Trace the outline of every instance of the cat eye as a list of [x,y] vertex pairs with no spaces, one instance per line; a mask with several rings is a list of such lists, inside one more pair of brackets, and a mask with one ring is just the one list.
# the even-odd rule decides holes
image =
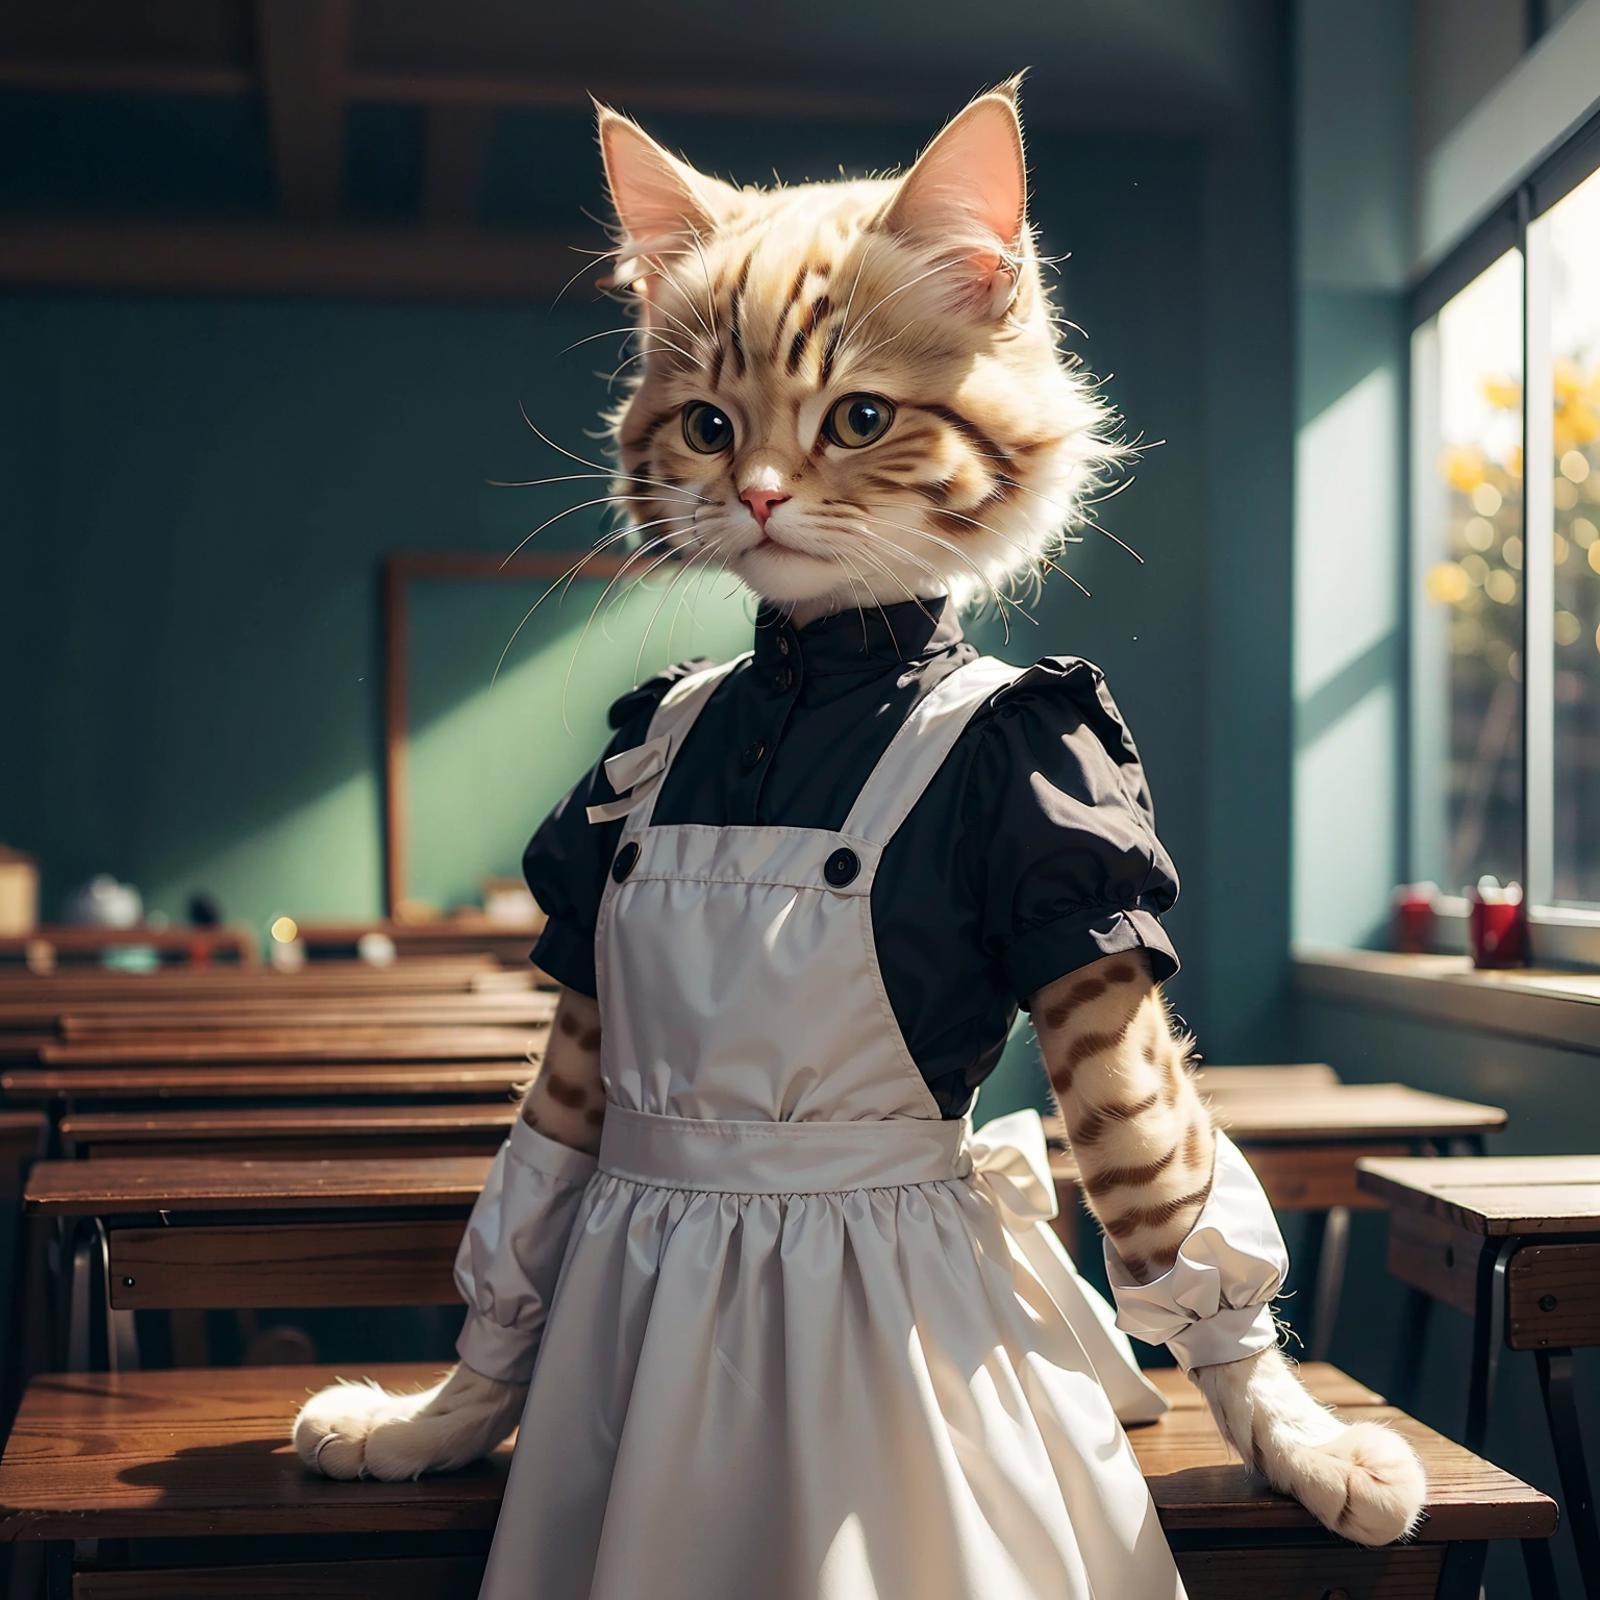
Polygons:
[[690,448],[700,453],[712,454],[724,450],[732,443],[734,430],[732,424],[725,414],[709,403],[697,401],[688,404],[683,410],[683,435]]
[[889,401],[870,394],[853,394],[842,398],[831,407],[823,425],[823,433],[830,442],[843,448],[854,449],[862,448],[882,437],[892,422],[895,410]]

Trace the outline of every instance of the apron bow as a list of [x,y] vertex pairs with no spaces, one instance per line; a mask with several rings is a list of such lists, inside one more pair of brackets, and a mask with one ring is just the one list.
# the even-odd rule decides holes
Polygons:
[[659,780],[667,768],[670,738],[662,735],[606,759],[603,765],[607,779],[618,798],[612,802],[586,807],[586,818],[593,824],[608,822],[628,815]]
[[1056,1216],[1058,1207],[1042,1120],[1036,1111],[1026,1110],[991,1119],[970,1136],[968,1147],[975,1172],[984,1179],[1009,1215],[1023,1221],[1048,1221]]

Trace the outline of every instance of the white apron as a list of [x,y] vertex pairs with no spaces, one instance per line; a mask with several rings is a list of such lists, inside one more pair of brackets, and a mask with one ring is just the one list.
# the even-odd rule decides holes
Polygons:
[[[632,792],[602,813],[627,817],[598,920],[597,954],[607,1108],[598,1166],[583,1189],[543,1333],[482,1597],[511,1600],[1174,1600],[1184,1592],[1121,1422],[1154,1418],[1163,1408],[1103,1301],[1081,1282],[1047,1224],[1055,1206],[1038,1116],[1003,1117],[974,1135],[968,1122],[943,1119],[900,1034],[883,985],[873,941],[870,892],[879,857],[979,706],[1018,671],[987,658],[958,669],[923,700],[896,735],[839,832],[783,827],[650,826],[663,775],[725,667],[681,681],[662,702],[643,746],[612,759],[613,786]],[[929,926],[930,957],[958,929]]]

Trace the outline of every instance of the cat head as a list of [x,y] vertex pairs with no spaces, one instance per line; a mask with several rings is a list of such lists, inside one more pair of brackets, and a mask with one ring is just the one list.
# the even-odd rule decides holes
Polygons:
[[598,135],[619,231],[610,286],[630,302],[640,337],[626,398],[610,418],[620,468],[615,486],[649,551],[673,552],[709,572],[728,571],[773,605],[814,609],[951,594],[958,603],[1004,594],[1021,578],[1036,579],[1078,518],[1081,501],[1123,451],[1110,436],[1115,418],[1062,351],[1030,224],[1016,81],[979,96],[948,124],[903,177],[737,188],[693,169],[616,111],[598,107]]

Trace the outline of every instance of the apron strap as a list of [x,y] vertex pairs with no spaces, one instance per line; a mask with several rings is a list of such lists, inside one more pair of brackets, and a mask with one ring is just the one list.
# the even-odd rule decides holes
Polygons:
[[618,797],[615,801],[586,809],[590,823],[602,823],[625,817],[624,835],[640,832],[649,825],[661,786],[693,723],[719,683],[735,668],[751,657],[749,651],[725,663],[688,676],[676,682],[659,703],[641,744],[609,758],[605,763],[607,777]]
[[863,786],[841,831],[882,848],[890,841],[943,764],[975,712],[999,690],[1014,681],[1025,669],[983,656],[951,673],[919,703],[897,732]]

